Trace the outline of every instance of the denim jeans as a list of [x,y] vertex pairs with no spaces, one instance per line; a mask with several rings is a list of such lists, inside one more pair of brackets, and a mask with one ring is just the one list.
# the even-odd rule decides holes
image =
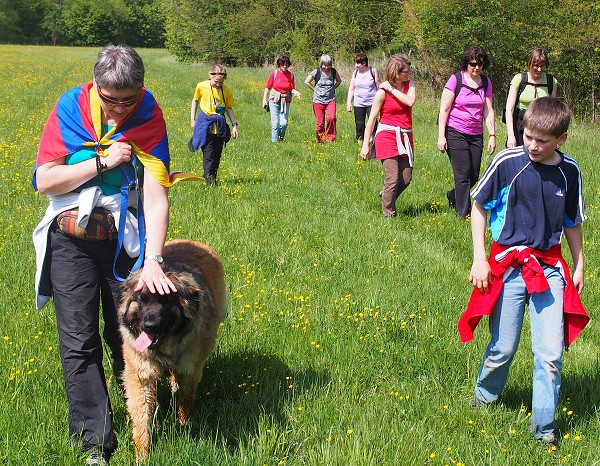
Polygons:
[[285,107],[284,112],[281,112],[281,106],[280,101],[268,100],[271,123],[271,138],[272,142],[277,142],[285,137],[286,130],[288,125],[288,119],[290,104],[292,102],[286,104]]
[[562,356],[564,343],[563,308],[563,298],[565,282],[559,270],[553,267],[543,265],[550,288],[542,293],[528,294],[521,273],[520,267],[512,271],[504,281],[502,292],[489,320],[491,339],[484,356],[475,389],[475,398],[478,404],[486,404],[497,400],[506,382],[510,365],[518,347],[524,316],[525,304],[528,304],[530,317],[532,348],[534,360],[531,430],[536,439],[549,438],[543,434],[553,434],[555,427],[555,414],[561,382]]

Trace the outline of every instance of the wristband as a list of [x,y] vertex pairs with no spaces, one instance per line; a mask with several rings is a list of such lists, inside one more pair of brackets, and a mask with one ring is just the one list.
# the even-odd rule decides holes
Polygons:
[[96,165],[97,173],[102,179],[102,173],[108,169],[107,165],[101,162],[100,156],[97,152],[96,157]]
[[494,134],[489,134],[489,137],[496,137],[496,135]]

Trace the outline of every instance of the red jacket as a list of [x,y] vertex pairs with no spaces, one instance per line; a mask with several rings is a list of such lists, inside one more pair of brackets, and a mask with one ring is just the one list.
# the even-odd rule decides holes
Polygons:
[[590,319],[582,304],[577,290],[572,281],[569,268],[562,256],[560,243],[546,251],[541,251],[526,247],[514,247],[501,246],[493,241],[489,261],[493,278],[487,292],[482,292],[474,288],[466,310],[461,316],[458,322],[458,329],[461,341],[465,343],[472,340],[474,330],[483,316],[491,314],[502,289],[504,273],[510,268],[522,267],[522,274],[527,290],[530,294],[547,290],[549,285],[546,279],[540,262],[561,268],[566,285],[563,300],[564,326],[564,342],[567,347],[577,338]]

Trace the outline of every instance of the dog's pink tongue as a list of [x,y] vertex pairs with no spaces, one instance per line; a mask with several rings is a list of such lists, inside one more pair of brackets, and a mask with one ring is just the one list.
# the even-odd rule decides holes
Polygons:
[[145,332],[142,332],[138,337],[135,342],[135,349],[139,352],[143,352],[152,345],[153,338]]

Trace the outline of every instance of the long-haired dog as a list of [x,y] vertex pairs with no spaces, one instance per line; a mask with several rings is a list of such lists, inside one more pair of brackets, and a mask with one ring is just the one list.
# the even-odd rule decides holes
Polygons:
[[206,361],[213,349],[220,324],[226,316],[227,296],[222,262],[215,252],[204,244],[188,240],[175,240],[166,243],[163,252],[165,274],[175,285],[177,292],[164,295],[152,294],[145,286],[140,293],[133,291],[139,279],[139,271],[135,272],[125,281],[123,297],[119,312],[119,319],[125,365],[123,376],[127,407],[132,424],[137,459],[148,459],[151,440],[151,425],[156,408],[157,383],[163,376],[169,376],[171,389],[177,392],[178,401],[177,416],[180,424],[184,426],[194,413],[196,392]]

